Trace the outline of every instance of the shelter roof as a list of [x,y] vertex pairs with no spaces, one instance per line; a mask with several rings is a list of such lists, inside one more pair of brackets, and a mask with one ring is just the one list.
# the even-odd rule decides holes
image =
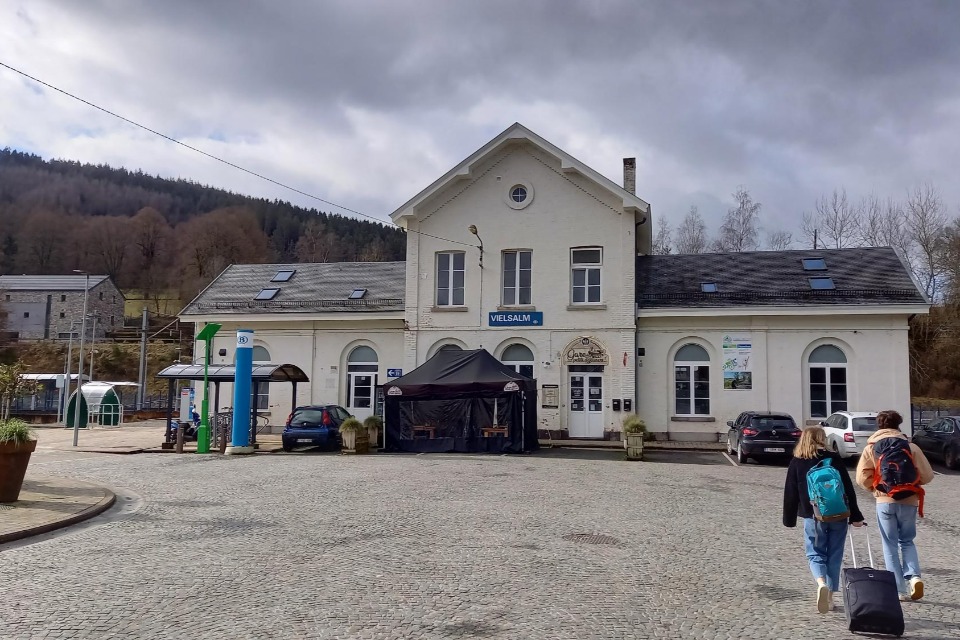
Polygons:
[[516,122],[405,203],[391,214],[391,220],[399,223],[401,219],[414,216],[416,207],[442,189],[449,183],[460,178],[470,178],[477,165],[509,144],[514,144],[519,141],[531,144],[559,160],[563,171],[578,173],[620,198],[625,209],[631,209],[645,212],[649,210],[649,204],[564,151],[519,123]]
[[535,381],[518,373],[499,361],[484,349],[472,350],[442,350],[408,374],[384,385],[386,398],[399,396],[403,399],[428,399],[478,394],[495,395],[523,390],[532,392],[536,387]]
[[288,313],[404,311],[405,262],[339,262],[334,263],[266,264],[242,264],[229,266],[203,291],[181,311],[181,315],[276,313]]
[[[307,376],[298,366],[291,364],[253,364],[252,380],[261,382],[265,381],[282,382],[310,382]],[[158,378],[202,381],[204,377],[204,364],[176,364],[166,367],[157,374]],[[235,365],[209,365],[207,380],[211,382],[234,382],[236,370]]]
[[[0,279],[0,289],[9,291],[22,290],[83,291],[86,286],[86,276],[82,275],[2,275]],[[89,285],[91,289],[110,278],[106,275],[89,275]]]
[[928,305],[929,301],[919,289],[904,263],[891,247],[878,248],[859,248],[642,256],[636,259],[638,309],[674,308],[739,307],[781,305],[801,306],[866,304],[881,305]]

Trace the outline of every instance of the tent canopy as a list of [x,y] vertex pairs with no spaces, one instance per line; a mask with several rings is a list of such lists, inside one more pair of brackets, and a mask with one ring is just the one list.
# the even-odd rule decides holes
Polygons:
[[432,399],[479,397],[493,397],[506,393],[522,391],[536,392],[536,382],[532,379],[522,375],[500,362],[484,349],[474,350],[442,350],[416,369],[404,376],[384,385],[385,397],[400,397],[404,399]]
[[388,450],[418,452],[475,452],[518,453],[538,448],[537,431],[536,381],[520,374],[497,360],[484,349],[470,351],[441,351],[409,374],[384,385],[386,446]]

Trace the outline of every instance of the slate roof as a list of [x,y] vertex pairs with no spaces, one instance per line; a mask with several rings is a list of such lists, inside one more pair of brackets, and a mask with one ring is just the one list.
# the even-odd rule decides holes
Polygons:
[[[335,263],[277,264],[253,264],[231,265],[181,311],[181,315],[275,313],[307,313],[397,311],[404,311],[405,275],[405,262],[340,262]],[[254,300],[258,293],[267,287],[281,290],[271,300]],[[271,282],[272,278],[281,270],[292,270],[296,272],[288,282]],[[352,300],[347,297],[356,289],[368,289],[362,299]]]
[[[86,276],[82,275],[2,275],[0,279],[0,290],[12,291],[16,290],[33,291],[43,290],[56,291],[84,291]],[[89,284],[91,289],[97,286],[110,277],[106,275],[90,275]]]
[[[892,248],[852,248],[685,255],[642,256],[637,258],[637,303],[640,309],[663,308],[714,308],[783,305],[795,306],[869,304],[930,304],[917,287],[906,267]],[[832,290],[811,290],[810,277],[830,277],[836,287]],[[828,269],[819,271],[804,271],[803,258],[823,258]],[[716,283],[717,293],[702,293],[701,283]]]

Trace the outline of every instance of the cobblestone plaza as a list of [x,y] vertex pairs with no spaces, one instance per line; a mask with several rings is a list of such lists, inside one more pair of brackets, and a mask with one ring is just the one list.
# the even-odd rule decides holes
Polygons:
[[[622,461],[607,453],[546,451],[532,456],[379,455],[365,456],[278,454],[238,458],[190,455],[112,455],[48,451],[36,453],[30,471],[103,484],[138,496],[135,512],[30,543],[0,547],[0,584],[5,597],[0,612],[0,638],[697,638],[844,638],[843,613],[817,614],[799,530],[786,530],[779,524],[784,466],[751,464],[737,468],[719,453],[658,453],[642,464]],[[921,602],[904,604],[908,637],[920,639],[960,638],[960,490],[960,475],[938,475],[930,489],[918,539],[928,593]],[[861,497],[869,523],[875,518],[871,499]],[[873,526],[874,555],[880,562],[879,537]]]

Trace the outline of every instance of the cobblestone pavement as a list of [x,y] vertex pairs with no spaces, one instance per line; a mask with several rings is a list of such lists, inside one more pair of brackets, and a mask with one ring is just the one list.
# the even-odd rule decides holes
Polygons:
[[[179,638],[615,638],[778,639],[847,637],[841,613],[818,615],[799,531],[780,526],[783,466],[733,466],[719,454],[699,454],[693,465],[662,452],[651,462],[629,463],[598,456],[360,456],[279,454],[248,457],[150,455],[116,456],[49,451],[34,460],[35,473],[64,475],[130,489],[144,497],[144,505],[132,515],[28,545],[0,550],[0,637]],[[928,587],[924,601],[905,604],[908,637],[918,639],[960,638],[960,563],[956,546],[960,528],[960,475],[941,475],[930,488],[918,539]],[[865,499],[865,512],[873,518],[873,506]]]

